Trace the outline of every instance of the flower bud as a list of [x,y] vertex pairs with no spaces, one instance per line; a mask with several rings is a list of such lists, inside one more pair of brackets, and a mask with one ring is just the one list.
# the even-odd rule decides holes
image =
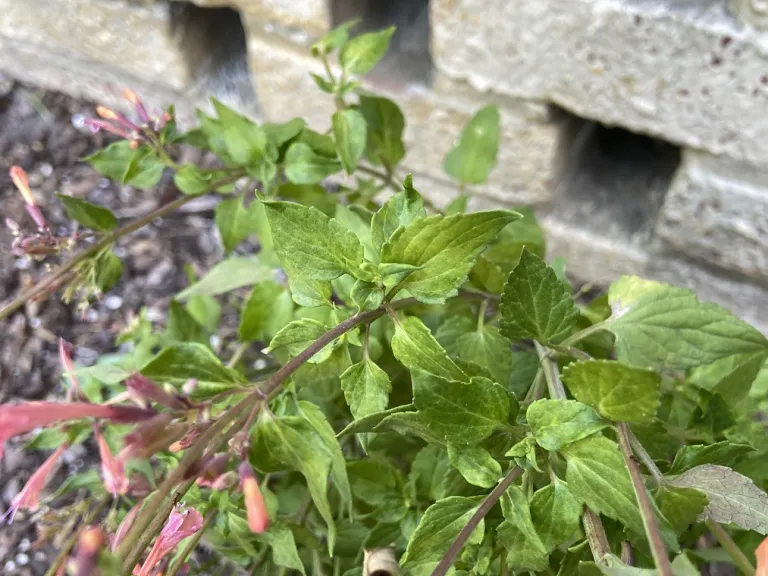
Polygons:
[[75,558],[75,563],[76,567],[75,576],[94,576],[99,573],[97,566],[99,554],[104,544],[104,536],[100,528],[96,527],[86,527],[80,535],[78,543],[78,549]]
[[134,373],[125,382],[127,389],[143,399],[156,403],[173,410],[185,410],[188,406],[177,397],[170,394],[163,390],[158,384],[138,373]]
[[255,475],[249,463],[244,460],[239,467],[239,472],[241,487],[244,495],[248,522],[249,527],[253,533],[258,534],[265,532],[268,528],[270,521],[268,513]]

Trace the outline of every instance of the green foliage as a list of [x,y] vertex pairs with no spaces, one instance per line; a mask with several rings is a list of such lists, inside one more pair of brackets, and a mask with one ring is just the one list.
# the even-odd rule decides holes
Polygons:
[[[172,418],[147,457],[129,463],[155,487],[138,532],[144,533],[157,509],[174,495],[210,519],[204,539],[211,554],[253,574],[360,574],[365,549],[392,546],[404,575],[430,574],[449,551],[454,574],[656,574],[651,544],[661,540],[664,554],[692,548],[716,521],[751,555],[758,538],[768,532],[768,442],[765,437],[768,341],[758,330],[687,290],[637,277],[623,277],[589,303],[561,258],[548,262],[545,237],[531,209],[468,212],[469,186],[485,183],[496,163],[501,139],[499,107],[489,106],[475,113],[444,160],[445,172],[460,185],[444,214],[416,189],[427,185],[403,170],[405,117],[395,102],[360,89],[359,80],[383,58],[394,29],[350,37],[354,23],[346,23],[313,44],[312,53],[326,74],[312,77],[337,107],[322,134],[297,118],[281,124],[259,124],[214,100],[215,117],[198,112],[199,127],[181,135],[172,121],[157,134],[149,127],[86,158],[103,175],[134,187],[152,187],[168,169],[184,200],[203,194],[221,194],[214,217],[226,256],[208,270],[187,270],[189,285],[173,297],[162,322],[151,322],[143,311],[118,335],[119,352],[92,366],[74,368],[84,396],[92,403],[121,403],[130,374],[138,371],[157,385],[151,405]],[[98,237],[72,271],[65,298],[82,289],[97,297],[118,282],[123,267],[112,245],[124,232],[110,211],[75,198],[60,196],[68,215]],[[28,447],[45,450],[89,440],[92,421],[58,422],[35,436]],[[235,488],[243,459],[254,469],[270,527],[252,532],[254,490]],[[202,474],[200,456],[229,455],[217,488],[186,481]],[[99,473],[71,475],[56,494],[82,490],[99,499],[106,493]],[[176,163],[179,142],[214,153],[219,161],[212,170]],[[132,425],[98,420],[114,452],[123,450]],[[134,495],[116,500],[104,526],[112,530]],[[673,574],[696,574],[688,551],[673,559]],[[631,567],[617,557],[622,541],[631,544],[635,560]],[[211,573],[191,559],[190,574]],[[727,552],[719,546],[705,553],[721,559]],[[608,548],[600,549],[601,530],[607,532]],[[476,528],[461,532],[475,514]]]

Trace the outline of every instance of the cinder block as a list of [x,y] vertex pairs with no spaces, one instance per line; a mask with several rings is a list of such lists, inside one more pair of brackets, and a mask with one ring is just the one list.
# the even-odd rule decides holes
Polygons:
[[583,0],[565,3],[555,0],[431,0],[432,54],[436,70],[458,80],[465,80],[481,92],[489,89],[516,97],[556,103],[580,116],[662,137],[666,140],[757,164],[768,161],[768,47],[763,36],[751,27],[742,25],[726,8],[726,2],[690,0]]
[[[497,165],[487,185],[472,187],[472,191],[503,201],[521,204],[539,204],[550,200],[560,127],[549,119],[545,106],[497,98],[502,118],[502,140]],[[335,108],[331,97],[319,91],[309,73],[323,74],[322,66],[305,53],[280,38],[251,34],[249,40],[249,59],[263,116],[270,121],[284,121],[296,116],[304,117],[316,130],[325,131],[330,127],[330,118]],[[477,109],[491,101],[489,97],[475,97],[472,101],[463,99],[461,90],[451,91],[452,82],[436,83],[434,92],[422,87],[395,94],[380,90],[374,85],[368,85],[372,90],[393,99],[402,109],[406,120],[405,141],[407,154],[403,169],[430,176],[441,182],[449,181],[442,169],[443,157],[453,146],[461,131]]]
[[94,68],[105,67],[156,87],[182,91],[191,82],[182,52],[170,34],[168,5],[159,3],[143,5],[107,0],[0,0],[0,35],[9,41],[10,45],[44,51],[62,58],[69,58]]
[[730,0],[729,7],[732,13],[744,23],[755,27],[761,30],[768,30],[768,4],[763,0]]
[[756,279],[768,280],[768,172],[692,150],[686,150],[683,155],[683,162],[668,193],[660,215],[657,230],[660,237],[673,248],[691,256]]
[[302,44],[308,44],[324,35],[330,28],[331,18],[326,0],[226,0],[194,0],[201,5],[210,4],[214,2],[220,5],[225,4],[239,9],[243,15],[248,17],[254,27],[258,24],[266,32],[278,32],[287,36],[293,41]]

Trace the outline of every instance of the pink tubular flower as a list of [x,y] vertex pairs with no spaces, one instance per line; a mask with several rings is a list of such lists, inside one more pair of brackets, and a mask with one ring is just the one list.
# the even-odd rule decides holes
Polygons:
[[253,533],[258,534],[265,532],[268,528],[270,521],[268,513],[255,475],[249,463],[244,460],[239,467],[239,471],[241,487],[244,495],[249,528]]
[[153,417],[157,412],[130,406],[111,406],[82,403],[28,402],[14,405],[0,405],[0,457],[3,457],[3,446],[5,441],[11,438],[25,433],[37,428],[51,425],[60,422],[90,417],[108,419],[115,422],[128,423],[139,422]]
[[755,576],[768,576],[768,537],[762,541],[762,542],[756,549],[755,553],[757,564]]
[[123,95],[126,100],[135,106],[138,115],[142,123],[146,124],[150,123],[151,119],[144,106],[141,100],[136,93],[136,92],[129,88],[125,88],[123,91]]
[[36,205],[30,188],[27,174],[20,166],[12,166],[10,170],[10,176],[14,184],[21,194],[25,202],[26,210],[33,219],[40,229],[46,229],[45,218],[40,210]]
[[111,551],[115,551],[128,533],[143,505],[144,502],[142,498],[130,510],[123,519],[118,527],[111,544]]
[[105,440],[98,424],[94,424],[94,434],[98,444],[101,462],[102,476],[105,488],[115,496],[119,494],[121,495],[126,493],[129,485],[129,480],[125,472],[124,465],[121,461],[115,458]]
[[139,571],[138,576],[149,576],[153,568],[184,539],[194,534],[201,529],[204,520],[198,511],[190,509],[184,511],[174,508],[160,534],[157,538],[146,560]]
[[75,558],[75,576],[94,576],[101,573],[98,569],[98,558],[104,543],[104,535],[102,531],[99,527],[89,527],[84,529],[80,535],[78,542],[78,549]]
[[192,466],[188,473],[188,479],[197,476],[196,485],[203,487],[212,487],[213,483],[223,474],[225,473],[227,465],[229,461],[229,454],[223,453],[221,454],[207,456],[200,460],[197,464]]
[[212,425],[212,421],[208,420],[198,423],[192,424],[182,438],[170,445],[169,449],[173,452],[178,452],[186,449],[203,433]]
[[8,513],[9,517],[9,522],[12,522],[17,511],[21,509],[27,509],[33,511],[39,507],[39,498],[40,492],[44,489],[54,468],[64,451],[68,448],[68,444],[62,444],[31,476],[23,488],[13,499]]
[[76,393],[78,396],[81,395],[81,388],[78,380],[74,373],[75,369],[71,354],[72,346],[60,337],[59,342],[59,358],[65,375],[69,377],[71,384],[71,388],[67,398],[72,398],[72,392]]
[[188,407],[181,399],[168,393],[157,384],[151,380],[138,373],[132,375],[124,382],[129,391],[143,400],[154,402],[170,409],[175,410],[184,410]]

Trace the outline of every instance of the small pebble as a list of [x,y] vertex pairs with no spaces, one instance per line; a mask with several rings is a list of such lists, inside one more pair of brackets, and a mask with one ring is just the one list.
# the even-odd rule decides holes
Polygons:
[[19,258],[15,260],[14,264],[14,268],[15,268],[19,270],[26,270],[30,268],[30,262],[29,258]]
[[11,574],[15,571],[17,567],[15,562],[12,560],[8,560],[4,565],[4,569],[6,573]]
[[46,554],[42,551],[36,551],[33,556],[34,560],[37,562],[44,562],[48,559],[47,558]]
[[91,308],[87,310],[86,315],[86,320],[91,323],[94,323],[98,321],[99,317],[98,311],[93,308]]
[[27,538],[23,538],[18,545],[18,549],[20,552],[24,552],[28,551],[31,547],[31,543],[29,539]]
[[49,163],[45,162],[40,164],[39,169],[40,173],[46,178],[51,176],[53,172],[53,166]]
[[121,307],[123,303],[123,299],[119,296],[115,295],[111,295],[106,297],[104,303],[107,308],[111,310],[117,310]]
[[15,558],[16,564],[20,566],[24,566],[28,564],[30,560],[30,556],[24,553],[18,553]]
[[267,364],[266,360],[262,359],[264,358],[260,358],[253,362],[253,368],[256,370],[261,370],[265,368],[266,368]]

